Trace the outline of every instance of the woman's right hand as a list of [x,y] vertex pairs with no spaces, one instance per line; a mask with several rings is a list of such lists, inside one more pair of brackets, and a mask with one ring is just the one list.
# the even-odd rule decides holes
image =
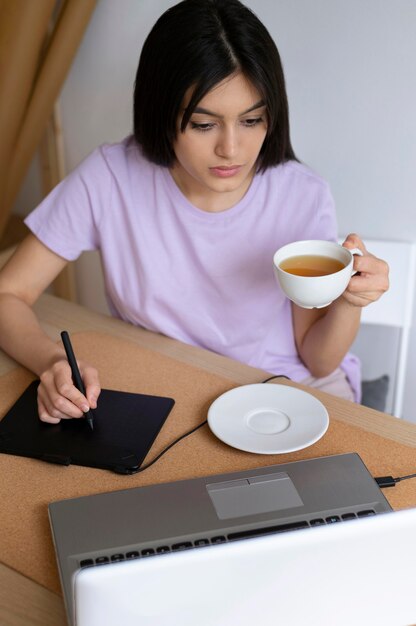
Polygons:
[[38,389],[38,408],[39,416],[42,421],[54,424],[60,423],[60,419],[81,418],[87,410],[97,408],[97,400],[101,390],[99,381],[98,372],[94,367],[84,361],[77,361],[86,392],[85,396],[75,387],[72,380],[71,369],[67,360],[63,358],[54,362],[52,366],[43,372],[40,376],[40,383]]
[[80,418],[85,411],[96,408],[100,389],[100,385],[97,370],[86,362],[78,361],[81,376],[86,390],[85,396],[77,390],[72,381],[71,370],[63,347],[47,335],[41,327],[32,306],[66,265],[67,261],[46,246],[31,233],[20,244],[0,273],[0,347],[15,360],[26,367],[40,378],[38,394],[38,410],[41,421],[57,424],[61,419]]

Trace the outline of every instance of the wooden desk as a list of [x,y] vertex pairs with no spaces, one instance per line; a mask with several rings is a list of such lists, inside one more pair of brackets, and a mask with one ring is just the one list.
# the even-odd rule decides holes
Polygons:
[[[267,372],[246,366],[228,359],[131,326],[111,318],[93,313],[80,306],[72,304],[49,295],[44,295],[36,305],[37,313],[46,332],[58,342],[61,330],[66,329],[73,334],[88,331],[100,332],[152,351],[227,380],[230,387],[235,385],[259,382],[268,377]],[[0,623],[9,626],[64,626],[66,622],[62,600],[59,594],[55,593],[4,564],[0,563]],[[314,390],[313,394],[324,403],[331,417],[343,423],[358,427],[369,433],[377,434],[393,443],[416,447],[416,426],[370,409],[354,404]],[[8,375],[20,366],[0,352],[0,379]],[[406,506],[416,506],[416,489],[407,487]],[[392,493],[400,488],[396,487]]]

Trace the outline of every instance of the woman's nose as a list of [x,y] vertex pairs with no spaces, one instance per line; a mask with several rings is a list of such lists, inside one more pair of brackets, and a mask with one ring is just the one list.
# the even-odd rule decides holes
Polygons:
[[215,151],[218,156],[229,159],[233,158],[237,153],[237,149],[238,145],[236,129],[232,128],[225,128],[221,133],[217,143]]

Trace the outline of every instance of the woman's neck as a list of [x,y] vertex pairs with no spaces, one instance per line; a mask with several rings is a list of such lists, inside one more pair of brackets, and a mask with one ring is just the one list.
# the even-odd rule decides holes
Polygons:
[[228,210],[240,202],[247,192],[255,175],[255,169],[254,167],[250,175],[244,180],[242,184],[235,189],[228,191],[219,191],[209,188],[205,185],[199,184],[193,178],[190,182],[187,176],[183,174],[182,170],[174,165],[170,170],[173,179],[179,189],[191,204],[201,210],[208,212],[220,212]]

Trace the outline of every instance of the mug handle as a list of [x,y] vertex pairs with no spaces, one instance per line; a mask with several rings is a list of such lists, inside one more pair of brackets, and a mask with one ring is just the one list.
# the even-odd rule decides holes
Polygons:
[[[363,252],[358,248],[349,249],[347,248],[352,255],[354,255],[363,256]],[[351,276],[353,276],[359,272],[353,270],[351,274]]]

